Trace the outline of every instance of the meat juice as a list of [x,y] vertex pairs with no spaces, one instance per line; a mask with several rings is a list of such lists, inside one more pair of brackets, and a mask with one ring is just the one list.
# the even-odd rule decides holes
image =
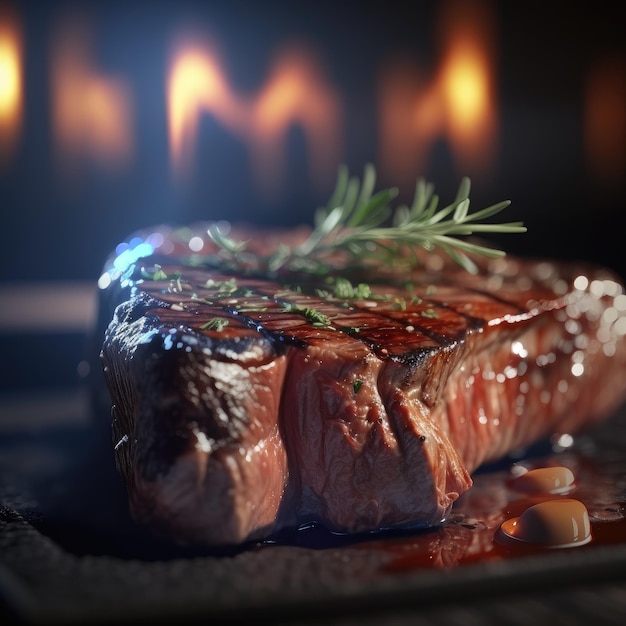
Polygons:
[[[383,569],[390,574],[429,568],[450,568],[479,563],[551,553],[555,550],[590,550],[597,547],[624,543],[626,539],[626,512],[625,481],[622,464],[602,462],[596,458],[574,453],[568,453],[515,463],[509,468],[479,473],[475,478],[474,485],[454,506],[446,523],[439,528],[409,537],[396,537],[374,542],[379,549],[391,552],[392,557]],[[557,474],[571,473],[575,481],[559,493],[550,493],[537,484],[534,490],[516,484],[516,473],[521,468],[540,471],[551,470]],[[549,520],[541,519],[534,526],[535,536],[510,537],[502,530],[536,507],[543,507]],[[551,541],[550,532],[562,537],[578,531],[580,540],[562,543]],[[583,522],[572,513],[572,503],[577,514],[582,508],[588,516],[587,537],[583,536]]]
[[[382,574],[396,575],[427,570],[440,570],[538,555],[551,556],[554,552],[592,550],[600,546],[620,545],[626,542],[626,460],[620,450],[620,424],[625,421],[618,416],[615,430],[605,429],[574,439],[568,436],[555,437],[553,442],[544,442],[516,459],[510,459],[478,471],[471,489],[460,497],[453,507],[446,521],[437,528],[384,531],[354,538],[328,533],[318,526],[304,528],[297,534],[276,538],[268,543],[298,545],[318,549],[331,547],[359,551],[378,551],[387,556],[380,570]],[[533,516],[530,528],[535,536],[525,536],[523,532],[511,537],[503,529],[511,529],[511,523],[538,509],[541,513]]]

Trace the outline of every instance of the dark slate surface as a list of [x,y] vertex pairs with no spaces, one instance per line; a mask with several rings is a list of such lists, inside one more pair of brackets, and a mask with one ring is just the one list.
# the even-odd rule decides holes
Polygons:
[[[390,573],[385,567],[393,557],[392,551],[380,550],[380,542],[327,542],[321,545],[257,545],[211,553],[179,549],[147,535],[126,518],[125,494],[111,463],[107,420],[92,418],[85,389],[73,389],[5,396],[0,400],[0,599],[5,622],[12,620],[27,624],[129,623],[257,621],[264,618],[274,623],[387,624],[560,623],[619,623],[626,612],[626,542],[587,550],[563,550],[515,559],[438,569]],[[626,492],[626,409],[582,442],[602,452],[618,494]]]

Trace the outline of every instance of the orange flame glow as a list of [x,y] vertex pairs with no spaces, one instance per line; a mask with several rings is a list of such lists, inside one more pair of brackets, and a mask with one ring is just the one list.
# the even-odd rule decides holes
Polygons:
[[322,184],[335,175],[340,148],[340,116],[338,98],[325,82],[313,56],[301,50],[286,49],[277,59],[267,83],[256,98],[243,98],[234,93],[223,74],[216,54],[208,48],[196,45],[188,45],[178,49],[170,69],[167,91],[169,140],[174,171],[179,178],[193,169],[193,159],[200,113],[209,112],[225,127],[249,144],[255,177],[261,191],[270,195],[278,189],[286,171],[284,139],[291,123],[299,123],[307,135],[311,176],[315,183]]
[[0,13],[0,164],[7,161],[14,148],[21,126],[23,99],[22,70],[22,50],[21,33],[16,17],[7,13]]
[[494,69],[492,65],[494,32],[493,20],[484,3],[449,1],[440,16],[440,36],[445,52],[439,71],[428,83],[413,65],[406,63],[386,68],[380,81],[381,143],[381,170],[401,181],[408,182],[426,166],[428,152],[440,137],[446,137],[460,173],[474,176],[487,174],[493,161],[497,121],[493,83]]
[[246,105],[233,94],[223,75],[216,55],[205,47],[198,45],[188,45],[178,51],[170,69],[167,89],[169,141],[174,168],[179,176],[191,173],[200,113],[209,111],[223,124],[231,130],[236,131],[245,125],[247,116]]
[[586,86],[585,101],[585,147],[589,171],[596,181],[605,186],[613,186],[624,182],[626,175],[626,62],[623,58],[617,56],[604,58],[597,62],[590,73]]
[[441,80],[448,132],[453,142],[459,167],[475,170],[477,166],[481,169],[487,169],[492,158],[493,139],[495,135],[495,109],[491,95],[489,61],[484,51],[476,42],[470,39],[463,41],[460,37],[450,49],[448,57],[442,71]]
[[265,193],[274,194],[280,188],[287,170],[285,138],[291,124],[299,124],[305,133],[308,143],[308,158],[312,181],[320,187],[333,179],[341,151],[340,132],[340,104],[332,88],[325,82],[321,71],[312,55],[301,49],[287,49],[277,58],[270,79],[254,105],[252,121],[253,142],[252,147],[254,175]]
[[63,163],[72,167],[87,155],[107,165],[118,167],[127,163],[133,153],[132,128],[132,102],[129,89],[124,82],[97,76],[91,65],[85,26],[76,22],[66,24],[56,42],[53,59],[52,73],[53,81],[53,123],[59,146]]

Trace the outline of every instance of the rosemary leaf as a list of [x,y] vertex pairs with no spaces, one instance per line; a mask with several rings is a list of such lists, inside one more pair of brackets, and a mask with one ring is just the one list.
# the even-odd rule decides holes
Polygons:
[[[346,255],[349,266],[358,267],[373,259],[391,261],[400,257],[415,264],[419,262],[418,248],[429,252],[438,247],[469,272],[475,273],[478,267],[469,255],[496,258],[505,255],[503,251],[460,239],[478,233],[521,233],[527,231],[522,222],[495,223],[483,221],[496,215],[510,205],[509,201],[500,202],[475,212],[470,212],[470,179],[463,176],[453,202],[441,208],[432,184],[420,179],[416,182],[413,201],[410,206],[404,205],[392,207],[392,202],[399,192],[395,187],[374,193],[376,178],[374,165],[366,164],[362,181],[350,175],[345,164],[339,167],[335,189],[327,205],[318,209],[314,216],[314,229],[303,243],[293,248],[282,246],[268,258],[253,258],[257,271],[273,274],[280,272],[307,272],[314,275],[324,275],[333,270],[332,262],[328,261],[329,255],[340,252]],[[230,263],[243,267],[244,260],[249,262],[250,258],[245,256],[245,242],[235,242],[217,228],[209,229],[209,234]]]

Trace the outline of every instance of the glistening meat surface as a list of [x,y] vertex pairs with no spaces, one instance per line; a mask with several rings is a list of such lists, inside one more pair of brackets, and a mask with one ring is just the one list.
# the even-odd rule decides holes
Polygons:
[[[339,266],[335,275],[292,282],[232,272],[207,261],[217,253],[206,240],[201,255],[190,255],[187,241],[205,231],[201,227],[176,233],[159,228],[140,234],[145,247],[127,263],[112,258],[102,279],[102,320],[108,324],[102,350],[105,378],[113,406],[113,438],[117,466],[127,486],[133,517],[185,544],[222,545],[263,538],[286,528],[316,521],[335,532],[350,533],[397,527],[427,527],[442,523],[458,496],[471,487],[471,473],[480,466],[555,433],[575,433],[607,417],[624,400],[626,364],[626,298],[618,278],[606,269],[575,264],[509,258],[482,262],[475,276],[433,254],[408,275],[389,268],[364,267],[349,274]],[[302,234],[296,231],[255,236],[252,245],[267,251],[285,238],[297,240]],[[345,284],[368,283],[369,293],[345,292]]]

